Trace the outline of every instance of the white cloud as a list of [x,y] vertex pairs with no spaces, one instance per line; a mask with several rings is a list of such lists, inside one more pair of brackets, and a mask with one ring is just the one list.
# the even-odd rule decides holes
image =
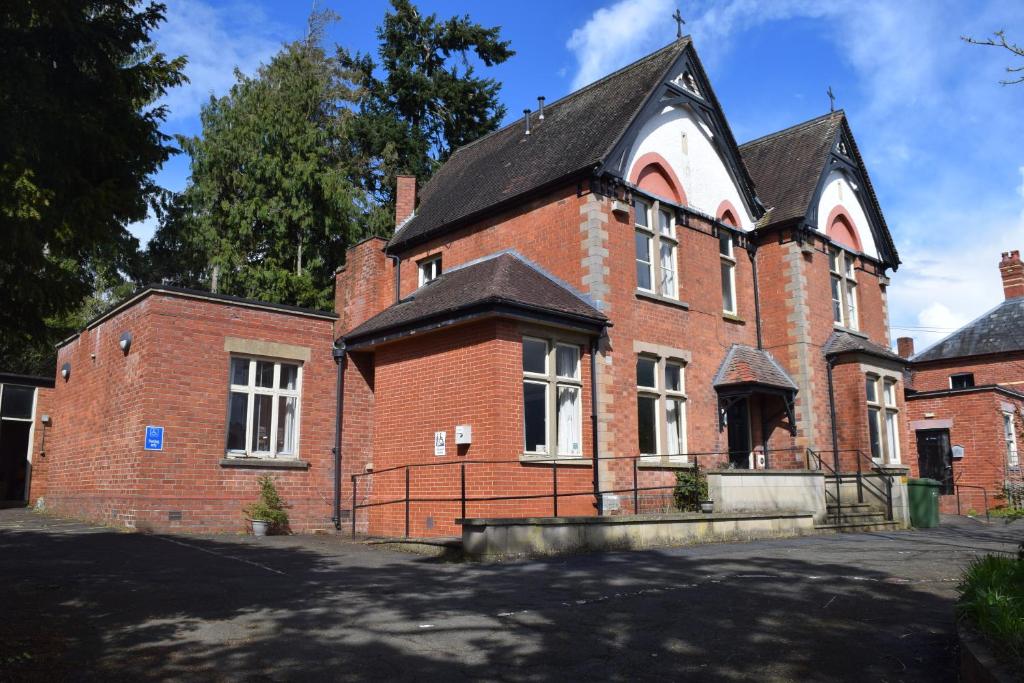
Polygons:
[[167,3],[166,21],[156,30],[155,39],[158,49],[170,57],[185,54],[189,60],[185,71],[191,83],[170,91],[163,101],[169,108],[169,122],[195,116],[211,94],[224,95],[235,81],[234,70],[237,66],[243,73],[251,74],[280,48],[284,38],[259,8],[247,3],[243,5],[233,3],[209,3],[198,0],[172,0]]
[[571,89],[575,90],[668,43],[675,35],[675,25],[670,19],[674,6],[672,0],[621,0],[605,8],[597,9],[583,26],[574,30],[566,44],[567,48],[575,54],[578,64]]

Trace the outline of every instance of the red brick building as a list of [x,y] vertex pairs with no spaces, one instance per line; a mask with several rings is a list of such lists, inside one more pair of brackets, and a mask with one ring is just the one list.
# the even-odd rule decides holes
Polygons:
[[[738,147],[691,42],[685,38],[454,153],[416,196],[415,178],[399,182],[395,235],[388,241],[372,239],[354,247],[336,285],[345,388],[341,448],[345,474],[356,473],[357,527],[375,533],[403,533],[406,497],[434,499],[408,506],[409,534],[449,534],[456,530],[463,470],[469,497],[538,496],[515,501],[477,500],[466,505],[468,516],[552,515],[552,460],[559,461],[558,491],[582,494],[561,500],[560,514],[611,514],[635,511],[630,491],[638,478],[638,512],[667,508],[675,469],[693,467],[805,468],[821,457],[827,467],[898,466],[905,451],[903,360],[888,350],[887,273],[900,262],[845,116],[838,111]],[[466,444],[451,443],[464,430],[472,433]]]
[[[122,524],[218,531],[244,529],[241,506],[254,498],[256,476],[273,471],[297,531],[349,524],[372,534],[450,535],[460,516],[587,515],[658,511],[670,507],[676,471],[693,467],[774,469],[899,467],[906,449],[903,359],[889,351],[886,292],[899,259],[845,115],[838,111],[739,146],[690,40],[686,37],[457,151],[422,188],[410,177],[399,179],[394,236],[354,245],[336,279],[336,315],[163,287],[148,289],[95,321],[60,348],[50,445],[31,497],[60,512]],[[151,438],[149,427],[163,427],[161,450],[146,450]]]
[[54,382],[53,378],[0,373],[0,506],[13,506],[24,505],[29,499],[30,490],[37,488],[34,484],[34,468],[45,453],[45,433],[50,423],[49,411]]
[[901,353],[913,358],[907,396],[908,423],[916,446],[916,457],[908,460],[915,475],[940,480],[943,485],[940,505],[944,512],[957,512],[957,496],[961,512],[1005,505],[1024,506],[1024,487],[1019,454],[1024,428],[1024,268],[1018,250],[1004,253],[999,265],[1004,291],[1004,302],[915,356],[911,339],[900,339]]

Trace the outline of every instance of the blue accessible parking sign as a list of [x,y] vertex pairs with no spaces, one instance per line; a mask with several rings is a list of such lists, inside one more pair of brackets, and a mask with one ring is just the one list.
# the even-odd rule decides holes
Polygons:
[[163,446],[163,440],[164,428],[161,426],[146,426],[145,443],[145,450],[162,450]]

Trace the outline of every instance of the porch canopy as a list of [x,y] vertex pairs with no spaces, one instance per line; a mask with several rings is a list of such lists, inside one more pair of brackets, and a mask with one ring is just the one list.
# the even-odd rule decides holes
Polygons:
[[713,380],[713,385],[718,395],[719,417],[719,431],[725,430],[726,415],[730,407],[737,402],[758,395],[778,398],[783,406],[776,415],[768,417],[762,416],[762,427],[767,434],[782,417],[788,419],[784,426],[795,436],[796,430],[794,403],[798,388],[795,382],[769,352],[740,344],[733,344],[727,352]]

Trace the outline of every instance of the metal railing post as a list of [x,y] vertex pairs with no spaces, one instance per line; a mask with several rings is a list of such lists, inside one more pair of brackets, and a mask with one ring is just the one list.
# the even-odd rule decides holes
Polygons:
[[960,492],[961,487],[958,484],[953,487],[955,488],[957,507],[957,515],[960,516],[962,515],[961,509]]
[[985,509],[986,519],[987,523],[990,521],[989,508],[987,500],[987,489],[982,488],[983,494],[983,501]]
[[355,538],[356,532],[356,518],[357,484],[357,479],[355,475],[352,475],[352,491],[351,524],[351,532],[352,538]]
[[558,517],[558,462],[556,458],[552,464],[553,504],[553,516]]
[[408,465],[405,468],[405,538],[409,538],[410,532],[410,469]]
[[633,500],[634,514],[639,514],[638,495],[638,459],[634,457],[633,462]]
[[464,520],[466,517],[466,469],[465,461],[460,464],[460,485],[461,493],[460,491],[461,507],[461,516]]
[[894,521],[892,486],[892,477],[887,474],[883,473],[885,477],[887,493],[887,521]]
[[857,463],[857,483],[858,503],[864,503],[863,486],[862,462],[863,454],[859,449],[855,451]]

